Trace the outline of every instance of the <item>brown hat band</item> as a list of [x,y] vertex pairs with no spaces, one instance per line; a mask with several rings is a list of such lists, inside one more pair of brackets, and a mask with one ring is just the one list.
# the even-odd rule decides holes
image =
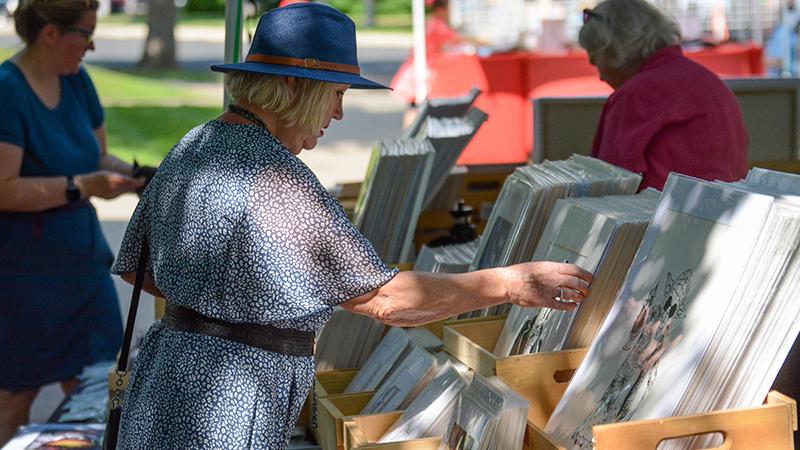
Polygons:
[[316,69],[336,71],[360,75],[360,71],[359,66],[321,61],[313,58],[297,58],[274,56],[259,54],[249,54],[246,59],[246,62],[257,62],[280,65],[293,66],[309,69]]

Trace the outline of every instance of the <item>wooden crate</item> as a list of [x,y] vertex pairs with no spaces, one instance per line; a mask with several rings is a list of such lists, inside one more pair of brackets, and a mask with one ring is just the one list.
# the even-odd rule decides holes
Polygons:
[[332,395],[325,398],[317,398],[318,405],[317,426],[315,436],[319,445],[325,450],[340,450],[344,449],[343,438],[344,433],[343,428],[343,422],[358,414],[373,396],[374,392]]
[[400,416],[402,412],[392,412],[382,414],[359,416],[352,417],[344,422],[344,450],[369,450],[373,449],[388,450],[437,450],[440,442],[439,437],[389,443],[377,444],[376,442]]
[[[358,372],[359,369],[339,369],[319,372],[315,374],[314,384],[318,405],[317,404],[318,416],[318,425],[316,428],[310,427],[306,427],[311,433],[317,442],[321,442],[323,438],[320,432],[319,423],[321,414],[319,412],[320,408],[319,401],[332,396],[342,395],[346,387]],[[305,411],[301,415],[307,424],[313,423],[313,398],[314,392],[310,392],[304,407]]]
[[[653,420],[647,420],[595,426],[593,430],[596,442],[595,450],[654,449],[664,439],[721,431],[727,440],[721,448],[740,449],[770,449],[785,450],[793,448],[793,430],[797,430],[797,414],[795,401],[777,392],[771,392],[764,406],[751,408]],[[542,432],[545,424],[563,395],[573,374],[586,354],[586,349],[562,351],[502,358],[485,367],[493,367],[496,375],[522,396],[530,401],[528,421],[524,442],[525,449],[564,450]],[[413,441],[391,444],[375,444],[375,442],[396,419],[400,413],[378,415],[343,417],[343,449],[423,449],[434,448],[438,439]],[[458,341],[469,349],[466,353],[479,353],[473,347],[477,347],[488,353],[487,347],[492,348],[499,333],[497,323],[505,319],[489,318],[454,322],[445,326],[446,337],[456,331],[466,331]],[[466,338],[473,335],[477,343]],[[486,360],[484,356],[473,361]]]
[[[661,419],[635,421],[594,426],[595,450],[655,449],[662,440],[720,431],[727,441],[719,448],[728,449],[766,449],[787,450],[793,448],[793,430],[797,430],[797,414],[795,401],[777,392],[771,392],[764,406],[759,407]],[[585,349],[531,355],[527,358],[514,360],[513,365],[503,364],[498,375],[502,380],[523,397],[530,400],[528,422],[524,443],[526,449],[565,450],[550,439],[543,431],[547,421],[563,395],[571,377],[585,354]]]
[[476,321],[471,319],[452,322],[443,328],[443,339],[445,351],[453,356],[469,367],[484,376],[491,376],[496,375],[496,367],[498,359],[491,352],[504,326],[505,320],[494,317]]
[[414,265],[414,263],[406,262],[402,263],[397,263],[390,266],[396,268],[400,271],[409,271],[413,269]]
[[[586,354],[587,349],[582,349],[498,358],[491,353],[504,324],[504,319],[449,323],[444,328],[445,350],[484,376],[496,375],[522,396],[530,401],[528,424],[525,440],[525,448],[551,450],[562,449],[544,434],[543,428],[562,396],[572,376]],[[602,425],[593,427],[597,450],[642,449],[654,449],[661,440],[677,437],[720,431],[724,434],[727,443],[720,448],[763,449],[793,449],[793,430],[797,430],[797,417],[795,401],[777,392],[771,392],[764,406],[739,410],[721,411],[690,416]]]
[[601,425],[592,428],[597,450],[620,449],[655,449],[660,442],[665,439],[715,432],[721,432],[725,440],[720,449],[765,449],[785,450],[794,449],[793,431],[797,429],[797,416],[796,401],[778,392],[774,391],[768,395],[764,405],[758,407],[714,412],[672,418],[636,421],[624,423]]
[[333,395],[342,394],[347,386],[357,374],[360,369],[339,369],[327,371],[317,372],[315,375],[315,384],[316,394],[318,398],[324,398]]
[[[319,422],[322,415],[321,410],[321,400],[330,397],[339,397],[358,372],[359,369],[342,369],[338,370],[325,371],[316,373],[314,381],[318,403],[318,428],[310,428],[312,434],[317,441],[321,445],[325,438],[320,430]],[[441,340],[443,336],[443,327],[454,321],[448,320],[442,320],[422,326],[428,329]],[[313,412],[311,395],[310,394],[306,404],[307,413],[302,416],[310,423]],[[487,319],[468,319],[460,322],[465,322],[469,323]],[[363,403],[354,414],[360,411],[366,402]],[[329,438],[329,443],[334,440]],[[335,434],[336,429],[335,426],[333,429]],[[372,391],[367,393],[372,395]],[[333,417],[329,414],[328,418]],[[322,428],[326,428],[323,424]]]
[[444,327],[444,336],[445,350],[478,373],[486,377],[497,376],[530,401],[529,410],[529,418],[535,423],[546,422],[566,389],[573,373],[585,356],[587,349],[577,349],[558,352],[541,353],[498,358],[491,353],[505,322],[505,317],[495,317],[482,320],[469,319],[450,323]]
[[493,316],[477,318],[463,319],[458,320],[449,318],[429,323],[418,327],[419,328],[426,328],[434,334],[438,339],[443,339],[444,335],[444,327],[453,324],[460,324],[482,322],[500,319],[505,319],[505,314],[500,316]]
[[[594,450],[656,450],[659,443],[665,440],[709,433],[721,433],[724,438],[724,443],[716,449],[727,449],[789,450],[794,449],[793,431],[797,430],[797,418],[796,401],[773,390],[762,406],[659,419],[643,420],[593,426]],[[543,431],[546,422],[536,424],[529,420],[525,438],[525,447],[529,449],[554,450],[567,450],[552,441]]]
[[[338,395],[343,393],[346,387],[355,376],[359,369],[341,369],[337,370],[324,371],[315,373],[314,386],[315,392],[310,392],[303,410],[300,417],[307,425],[313,423],[313,395],[316,394],[317,400],[326,398],[332,395]],[[318,428],[315,428],[306,426],[317,441],[320,442],[321,436]]]
[[[443,329],[443,339],[446,351],[472,369],[484,376],[490,376],[513,373],[526,366],[525,360],[533,358],[537,360],[547,353],[532,355],[521,355],[497,358],[492,351],[500,335],[506,320],[504,316],[494,316],[480,319],[469,319],[447,323]],[[579,364],[585,354],[586,349],[579,349],[557,352],[568,356],[571,363]]]

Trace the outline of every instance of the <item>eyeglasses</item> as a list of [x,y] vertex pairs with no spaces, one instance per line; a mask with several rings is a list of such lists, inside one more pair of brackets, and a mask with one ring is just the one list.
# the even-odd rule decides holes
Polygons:
[[75,33],[81,35],[85,41],[85,45],[90,45],[93,41],[93,31],[83,28],[75,26],[70,26],[62,28],[65,33]]
[[583,12],[583,24],[585,24],[592,18],[601,19],[599,20],[604,20],[604,17],[598,14],[592,10],[587,8],[588,9],[583,9],[582,14]]

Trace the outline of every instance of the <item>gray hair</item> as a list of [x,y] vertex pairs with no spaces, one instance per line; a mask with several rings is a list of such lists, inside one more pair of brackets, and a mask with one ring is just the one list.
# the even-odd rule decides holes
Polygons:
[[603,58],[608,66],[619,69],[645,61],[655,52],[665,47],[681,43],[681,32],[677,23],[671,18],[661,13],[656,7],[644,0],[605,0],[592,9],[579,34],[579,43],[593,58]]

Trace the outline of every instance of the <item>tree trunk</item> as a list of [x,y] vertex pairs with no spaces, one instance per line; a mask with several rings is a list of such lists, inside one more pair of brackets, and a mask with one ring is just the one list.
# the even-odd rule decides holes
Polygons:
[[149,0],[148,17],[148,35],[145,43],[144,52],[139,62],[139,67],[146,69],[167,69],[176,67],[176,59],[174,31],[177,17],[177,11],[174,0]]
[[365,27],[371,28],[375,26],[375,0],[364,0],[364,17],[365,21],[364,23]]

